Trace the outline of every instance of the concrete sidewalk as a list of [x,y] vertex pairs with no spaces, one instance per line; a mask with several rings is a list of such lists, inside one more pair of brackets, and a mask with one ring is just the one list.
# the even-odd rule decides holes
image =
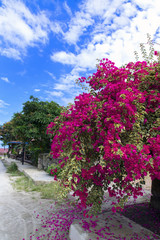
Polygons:
[[17,167],[18,167],[19,171],[23,172],[26,176],[33,180],[33,181],[36,185],[40,184],[49,183],[54,181],[54,178],[44,171],[43,170],[39,170],[34,166],[31,165],[27,163],[24,163],[24,165],[22,165],[21,161],[20,161],[13,159],[9,158],[5,158],[4,160],[7,164],[11,164],[11,162],[12,162],[16,163]]
[[[108,239],[112,240],[117,239],[133,240],[136,239],[147,240],[147,239],[151,240],[160,239],[160,236],[154,234],[150,231],[142,227],[134,222],[123,216],[117,213],[112,214],[111,208],[112,206],[111,204],[114,199],[109,198],[108,192],[105,197],[109,200],[102,204],[102,209],[105,210],[105,213],[98,216],[98,222],[96,228],[90,228],[91,232],[84,231],[82,227],[79,222],[75,222],[70,226],[69,237],[70,240],[95,240],[100,239],[98,240]],[[49,176],[45,171],[39,170],[37,168],[26,163],[23,164],[19,161],[9,158],[5,158],[6,163],[10,164],[11,162],[15,162],[18,167],[18,169],[35,182],[35,184],[47,183],[54,182],[53,177]],[[145,190],[144,195],[137,199],[136,203],[140,203],[147,202],[150,197],[150,191]],[[104,234],[105,237],[99,237],[98,239],[96,233],[95,235],[95,230],[99,230],[104,227],[104,230],[100,232],[102,233],[107,231],[109,237],[105,239],[106,235]],[[135,203],[131,197],[129,204]],[[106,228],[107,227],[111,230],[107,230]],[[88,222],[89,220],[84,219]]]

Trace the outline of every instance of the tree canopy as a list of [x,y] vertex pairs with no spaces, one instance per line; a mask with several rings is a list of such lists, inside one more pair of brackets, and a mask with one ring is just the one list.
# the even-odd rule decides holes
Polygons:
[[7,122],[4,124],[0,126],[0,140],[4,143],[2,144],[7,145],[7,142],[15,140],[15,137],[13,131],[13,126],[12,121],[8,121],[10,122]]
[[46,133],[46,129],[49,123],[54,120],[55,117],[59,115],[62,109],[56,102],[41,101],[37,98],[30,96],[30,100],[24,103],[22,111],[14,114],[10,122],[6,123],[2,126],[1,127],[1,140],[5,143],[9,142],[7,141],[18,140],[23,142],[27,142],[29,143],[29,147],[34,147],[34,150],[37,149],[37,151],[42,152],[49,151],[50,149],[50,139],[48,135]]

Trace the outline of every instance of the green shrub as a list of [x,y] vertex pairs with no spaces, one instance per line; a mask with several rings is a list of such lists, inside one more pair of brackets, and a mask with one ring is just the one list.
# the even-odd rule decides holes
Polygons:
[[16,149],[12,149],[12,154],[17,155],[17,153]]
[[50,176],[55,176],[53,177],[57,176],[55,177],[60,178],[60,173],[61,175],[62,170],[60,166],[55,164],[50,164],[52,165],[48,166],[47,171],[46,169],[47,173],[49,173]]
[[7,168],[7,173],[14,173],[18,171],[18,167],[17,167],[16,163],[12,162]]

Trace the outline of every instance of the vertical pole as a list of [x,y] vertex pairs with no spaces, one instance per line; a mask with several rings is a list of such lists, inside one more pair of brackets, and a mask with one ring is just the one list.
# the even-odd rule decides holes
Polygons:
[[25,144],[23,143],[22,158],[22,165],[24,165],[25,155]]

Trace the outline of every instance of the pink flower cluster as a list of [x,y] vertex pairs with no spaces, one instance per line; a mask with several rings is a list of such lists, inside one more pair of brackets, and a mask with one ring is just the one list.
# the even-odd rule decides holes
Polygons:
[[[53,139],[51,147],[51,151],[54,158],[63,155],[62,169],[67,169],[70,177],[72,173],[72,179],[65,177],[64,182],[71,185],[74,195],[78,196],[83,206],[98,204],[102,201],[104,190],[108,189],[110,196],[116,196],[118,203],[125,195],[137,197],[143,193],[140,185],[134,185],[134,181],[142,179],[149,173],[152,179],[156,178],[160,179],[160,141],[159,126],[157,127],[160,111],[160,67],[158,62],[148,66],[146,62],[127,63],[126,67],[120,68],[116,67],[115,64],[107,59],[103,59],[100,63],[96,73],[87,79],[83,77],[78,80],[81,82],[87,82],[92,90],[90,93],[83,93],[76,97],[75,102],[67,111],[62,113],[60,117],[56,118],[48,127],[48,133],[53,133]],[[114,184],[112,190],[109,185],[112,181]],[[76,175],[77,181],[73,181]],[[96,200],[94,196],[98,192]]]

